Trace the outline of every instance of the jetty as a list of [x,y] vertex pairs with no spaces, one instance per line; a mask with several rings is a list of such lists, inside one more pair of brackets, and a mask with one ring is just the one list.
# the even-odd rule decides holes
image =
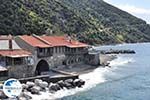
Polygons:
[[99,52],[102,54],[133,54],[137,53],[133,50],[115,50],[112,49],[108,50],[100,50]]

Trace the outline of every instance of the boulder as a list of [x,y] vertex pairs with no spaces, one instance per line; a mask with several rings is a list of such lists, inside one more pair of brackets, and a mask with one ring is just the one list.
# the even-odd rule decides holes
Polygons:
[[48,83],[44,81],[45,82],[40,82],[39,85],[40,87],[46,89],[44,88],[48,87]]
[[28,85],[26,84],[22,84],[22,89],[27,89],[28,87]]
[[27,83],[26,81],[26,85],[28,86],[28,88],[34,87],[32,86],[35,86],[35,83],[33,82],[28,81]]
[[49,86],[49,90],[50,92],[53,91],[51,92],[55,91],[55,92],[61,89],[61,87],[57,84],[53,84]]
[[75,79],[73,82],[73,85],[76,86],[78,85],[79,79]]
[[84,82],[81,78],[79,81],[79,83],[78,87],[82,87],[85,83],[85,80]]
[[65,84],[63,80],[59,81],[56,83],[63,89],[64,86],[65,88]]
[[43,82],[41,79],[35,79],[34,82],[37,86],[38,85]]
[[40,92],[41,88],[39,86],[35,86],[31,88],[31,93],[34,94],[40,94]]
[[0,90],[0,100],[3,99],[7,99],[8,98],[4,93],[4,92]]
[[[29,100],[33,98],[30,96],[30,92],[22,92],[20,96],[19,95],[19,100]],[[21,98],[23,99],[20,99]]]
[[67,89],[73,88],[73,85],[67,82],[63,82],[66,84],[64,84]]
[[82,87],[82,85],[86,84],[84,83],[86,82],[81,79],[77,79],[75,80],[74,80],[73,84],[75,85],[73,86]]
[[27,98],[23,97],[19,97],[19,100],[29,100]]
[[73,79],[69,79],[65,80],[65,82],[72,84],[73,84]]

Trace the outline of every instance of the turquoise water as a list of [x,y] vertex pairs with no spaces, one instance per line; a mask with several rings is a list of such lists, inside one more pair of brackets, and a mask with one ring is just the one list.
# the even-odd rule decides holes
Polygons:
[[[141,44],[127,44],[114,46],[110,46],[96,47],[96,49],[111,49],[109,48],[118,49],[131,49],[136,51],[136,54],[117,55],[119,57],[110,63],[112,67],[110,68],[99,68],[95,71],[88,75],[81,76],[83,79],[87,80],[87,84],[86,88],[82,87],[85,89],[79,91],[73,90],[69,92],[71,96],[63,95],[65,96],[59,100],[150,100],[150,43],[145,43]],[[77,92],[72,92],[75,91]]]

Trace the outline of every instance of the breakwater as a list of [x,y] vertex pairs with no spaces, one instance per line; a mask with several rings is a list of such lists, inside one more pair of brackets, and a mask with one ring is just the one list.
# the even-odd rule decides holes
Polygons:
[[[45,75],[33,77],[19,79],[19,81],[22,83],[22,87],[23,89],[21,94],[18,98],[17,96],[18,100],[28,100],[32,99],[32,95],[41,95],[41,92],[48,92],[53,94],[54,93],[60,90],[65,88],[66,89],[80,88],[82,88],[82,87],[85,83],[86,82],[81,79],[80,80],[78,75],[73,75],[74,74],[70,75],[62,75],[50,77],[49,75]],[[0,92],[0,99],[9,99],[1,90]]]
[[112,49],[108,50],[100,50],[99,52],[102,54],[133,54],[137,53],[133,50],[115,50]]

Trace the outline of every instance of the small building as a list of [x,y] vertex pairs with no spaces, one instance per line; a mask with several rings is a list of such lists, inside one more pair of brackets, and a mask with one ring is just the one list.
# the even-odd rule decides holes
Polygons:
[[30,63],[28,61],[29,57],[30,59],[31,53],[25,50],[21,49],[13,39],[11,36],[0,36],[0,77],[1,77],[0,79],[10,77],[16,78],[19,77],[24,77],[28,76],[26,72],[28,72],[26,71],[31,69],[28,69],[30,65]]

